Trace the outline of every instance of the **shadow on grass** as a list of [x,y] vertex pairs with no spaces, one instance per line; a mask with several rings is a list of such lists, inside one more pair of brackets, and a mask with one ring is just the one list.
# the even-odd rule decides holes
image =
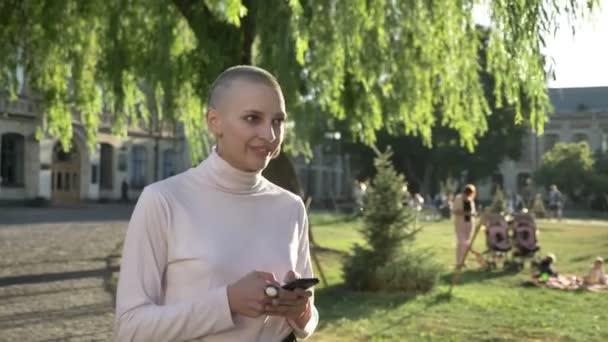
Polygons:
[[349,253],[348,252],[335,249],[326,247],[316,244],[311,247],[311,252],[317,253],[321,257],[338,257],[343,258],[349,255]]
[[541,231],[541,235],[543,233],[552,232],[556,232],[560,233],[565,232],[563,231],[567,229],[567,227],[557,226],[549,227],[543,226],[539,226],[539,231]]
[[589,261],[592,262],[595,258],[597,256],[593,255],[589,254],[589,255],[574,257],[575,258],[570,258],[570,261],[573,262]]
[[[517,275],[520,271],[509,269],[504,269],[493,271],[488,271],[481,269],[475,270],[466,270],[462,271],[460,275],[457,279],[456,285],[460,285],[470,283],[479,283],[499,278]],[[441,282],[450,285],[452,282],[454,273],[453,271],[448,273],[443,274],[440,278]]]
[[[319,325],[321,330],[330,325],[343,323],[340,321],[347,321],[351,322],[368,319],[372,319],[376,316],[385,317],[376,322],[373,329],[368,330],[364,333],[363,340],[371,337],[383,335],[410,323],[431,307],[451,301],[451,295],[443,292],[413,294],[393,293],[376,293],[354,292],[346,290],[343,285],[321,289],[316,292],[316,305],[322,316]],[[426,305],[409,305],[418,296],[430,296]],[[408,305],[408,309],[399,308],[404,305]]]
[[399,306],[414,298],[416,295],[408,295],[400,293],[387,293],[355,292],[349,290],[342,284],[320,289],[315,292],[315,304],[323,317],[319,324],[322,328],[329,324],[335,323],[343,319],[354,320],[362,319],[372,316],[379,311],[390,310]]
[[362,217],[354,214],[333,213],[323,212],[313,212],[310,216],[310,224],[316,226],[325,226],[343,223],[349,223],[355,221]]
[[453,297],[452,293],[448,292],[439,292],[433,296],[431,300],[430,299],[426,305],[426,308],[428,308],[451,301]]

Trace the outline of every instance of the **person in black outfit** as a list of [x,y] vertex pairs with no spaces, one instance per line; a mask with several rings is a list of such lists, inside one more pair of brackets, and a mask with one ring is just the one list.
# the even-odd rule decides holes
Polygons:
[[551,277],[557,277],[558,273],[553,270],[552,265],[555,261],[555,256],[552,254],[548,254],[547,256],[543,258],[538,266],[539,274],[538,272],[537,277],[542,277],[544,273]]

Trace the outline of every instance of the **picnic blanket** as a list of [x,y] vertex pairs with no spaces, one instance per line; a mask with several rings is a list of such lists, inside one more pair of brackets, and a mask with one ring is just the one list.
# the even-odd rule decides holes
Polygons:
[[546,287],[547,288],[567,291],[588,290],[594,292],[603,292],[608,293],[608,285],[593,284],[586,284],[583,279],[574,275],[560,275],[555,277],[551,277],[545,280],[544,279],[534,278],[530,280],[525,281],[522,285],[527,286]]

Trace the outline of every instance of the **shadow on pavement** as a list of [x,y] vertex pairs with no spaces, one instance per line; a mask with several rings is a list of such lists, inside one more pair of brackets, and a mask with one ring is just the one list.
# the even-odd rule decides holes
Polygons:
[[59,207],[55,206],[47,207],[5,206],[0,207],[0,225],[12,225],[31,224],[54,223],[84,222],[115,221],[128,221],[134,208],[134,203],[129,204],[80,204],[72,206],[65,206]]
[[108,277],[113,272],[117,272],[120,268],[117,266],[112,266],[89,270],[61,272],[55,273],[31,274],[18,276],[0,277],[0,287],[28,284],[42,283],[75,279],[95,277]]

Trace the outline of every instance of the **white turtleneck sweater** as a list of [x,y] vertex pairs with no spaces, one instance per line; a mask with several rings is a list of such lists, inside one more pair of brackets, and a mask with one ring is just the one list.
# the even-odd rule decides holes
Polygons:
[[312,271],[309,252],[307,218],[305,208],[300,198],[266,180],[260,173],[247,173],[234,168],[214,152],[198,166],[178,175],[146,187],[140,197],[130,220],[124,245],[117,293],[115,335],[116,341],[280,341],[293,330],[298,338],[310,337],[318,322],[318,313],[314,305],[312,317],[303,330],[283,317],[267,316],[252,318],[230,313],[226,286],[255,270],[274,273],[279,280],[292,269],[304,277],[312,277]]

